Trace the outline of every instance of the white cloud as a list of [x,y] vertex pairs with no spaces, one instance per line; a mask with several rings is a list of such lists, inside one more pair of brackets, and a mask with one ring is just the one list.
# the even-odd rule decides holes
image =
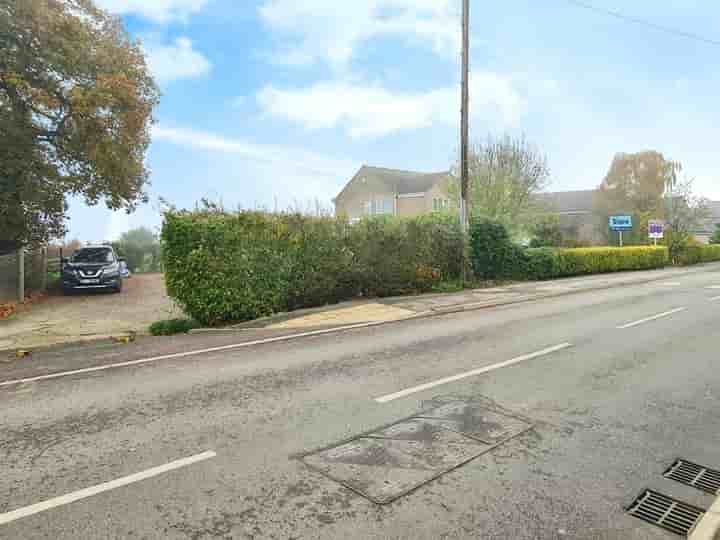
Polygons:
[[152,129],[152,136],[155,141],[164,141],[196,150],[219,152],[238,155],[248,160],[276,164],[283,164],[289,167],[326,177],[334,177],[356,167],[357,164],[344,160],[340,160],[298,148],[278,145],[260,144],[239,139],[192,129],[175,127],[169,128],[155,125]]
[[[214,200],[221,200],[228,208],[233,206],[275,208],[304,207],[318,199],[324,208],[330,206],[330,201],[357,170],[360,164],[346,159],[338,159],[296,147],[277,145],[260,144],[237,138],[187,128],[154,126],[153,133],[154,144],[172,144],[184,148],[192,163],[202,163],[203,182],[192,185],[183,195],[185,205],[204,197]],[[173,178],[170,185],[176,185],[177,179],[189,174],[187,169],[171,172],[163,171],[164,176]],[[177,196],[168,199],[177,203]]]
[[[269,85],[258,93],[257,98],[260,106],[267,114],[294,122],[310,130],[344,127],[351,137],[378,137],[401,131],[429,127],[437,123],[457,125],[459,114],[460,92],[458,86],[444,87],[423,92],[393,92],[379,85],[360,85],[344,81],[321,82],[308,88],[284,90]],[[510,79],[493,73],[476,73],[471,79],[471,113],[493,127],[504,128],[513,127],[524,113],[526,108],[525,100]]]
[[186,21],[190,15],[198,12],[207,4],[208,0],[96,0],[98,6],[116,14],[136,14],[157,23],[167,23],[175,20]]
[[185,37],[180,37],[170,44],[148,43],[145,47],[148,65],[155,78],[161,83],[169,82],[174,80],[201,77],[207,75],[212,69],[211,62],[202,54],[194,49],[192,41]]
[[436,53],[454,55],[459,51],[460,31],[456,2],[449,0],[367,0],[348,2],[339,2],[335,0],[265,0],[260,9],[260,15],[271,29],[284,33],[293,38],[294,43],[276,52],[274,58],[277,62],[292,65],[307,65],[322,60],[336,67],[343,67],[352,57],[357,46],[375,37],[390,36],[397,37],[407,42],[420,42],[432,48]]

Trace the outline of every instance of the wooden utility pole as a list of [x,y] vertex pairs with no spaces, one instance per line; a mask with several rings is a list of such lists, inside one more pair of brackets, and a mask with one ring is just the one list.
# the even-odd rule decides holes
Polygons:
[[469,185],[469,88],[469,19],[470,15],[469,10],[469,0],[462,0],[463,4],[462,23],[462,81],[461,114],[461,136],[460,159],[461,193],[461,204],[460,213],[462,230],[467,233],[469,218],[469,207],[468,203]]

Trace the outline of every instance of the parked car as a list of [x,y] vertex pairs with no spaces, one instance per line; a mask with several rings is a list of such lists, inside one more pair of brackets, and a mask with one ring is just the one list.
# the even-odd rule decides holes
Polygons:
[[117,293],[122,291],[123,282],[122,271],[122,265],[125,261],[117,256],[111,246],[88,246],[75,251],[71,257],[62,261],[62,289],[66,294],[79,290],[107,289]]

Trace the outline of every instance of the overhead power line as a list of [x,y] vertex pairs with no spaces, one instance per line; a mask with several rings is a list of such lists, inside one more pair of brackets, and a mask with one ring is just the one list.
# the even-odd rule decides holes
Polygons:
[[570,4],[588,10],[608,16],[630,23],[643,26],[668,34],[716,46],[720,46],[720,40],[712,39],[690,32],[658,24],[648,20],[638,17],[627,15],[621,12],[593,5],[581,0],[564,0]]

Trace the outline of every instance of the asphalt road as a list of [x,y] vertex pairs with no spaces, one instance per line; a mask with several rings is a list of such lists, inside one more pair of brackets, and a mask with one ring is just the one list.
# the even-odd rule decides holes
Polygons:
[[[528,539],[628,539],[675,537],[625,514],[624,508],[648,485],[705,508],[713,499],[661,477],[678,456],[720,469],[720,327],[720,287],[720,272],[702,272],[647,284],[585,293],[508,307],[432,318],[105,370],[0,387],[2,430],[0,437],[0,539],[213,538],[232,539],[440,539],[449,538]],[[387,505],[379,506],[307,467],[296,454],[342,440],[458,398],[510,413],[533,423],[532,429]],[[571,345],[530,359],[527,355],[564,344]],[[475,371],[473,375],[429,387],[434,382]],[[378,467],[377,482],[388,473]]]

